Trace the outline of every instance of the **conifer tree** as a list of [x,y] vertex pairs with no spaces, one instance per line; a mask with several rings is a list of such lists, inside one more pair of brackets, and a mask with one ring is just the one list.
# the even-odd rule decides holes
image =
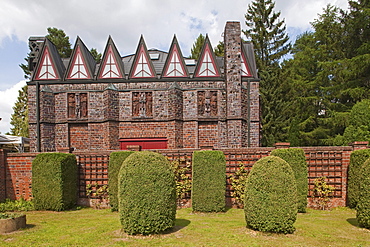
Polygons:
[[258,75],[261,80],[260,85],[262,116],[262,146],[270,146],[282,139],[280,135],[284,126],[285,117],[282,113],[285,109],[283,98],[286,93],[282,81],[281,69],[279,65],[284,56],[288,54],[291,48],[286,30],[286,26],[284,20],[279,19],[281,12],[274,12],[275,3],[271,0],[254,0],[248,7],[247,13],[245,15],[245,22],[247,29],[243,31],[247,38],[253,43],[255,50],[256,63],[259,73]]
[[28,103],[27,96],[27,85],[20,90],[19,89],[19,94],[16,102],[13,108],[14,112],[11,116],[11,120],[10,124],[12,125],[10,132],[11,135],[27,137],[29,136],[28,129],[28,108],[27,101]]
[[198,59],[200,55],[201,50],[205,41],[205,36],[204,36],[201,34],[200,34],[193,45],[191,49],[191,53],[190,58],[198,60]]

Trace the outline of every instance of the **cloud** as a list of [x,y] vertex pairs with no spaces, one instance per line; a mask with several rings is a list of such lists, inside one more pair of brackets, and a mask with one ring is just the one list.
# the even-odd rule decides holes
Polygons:
[[12,112],[13,114],[13,110],[12,108],[17,99],[19,93],[18,92],[22,87],[26,85],[26,80],[25,82],[24,80],[19,82],[10,88],[3,91],[0,91],[0,100],[1,104],[0,111],[0,118],[3,118],[0,122],[0,133],[5,134],[5,133],[10,131],[10,119]]

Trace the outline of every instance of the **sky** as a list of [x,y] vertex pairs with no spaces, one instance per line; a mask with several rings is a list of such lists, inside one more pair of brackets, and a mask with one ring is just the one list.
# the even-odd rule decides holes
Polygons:
[[[23,72],[18,64],[25,63],[24,59],[29,51],[27,39],[31,36],[46,36],[48,27],[54,27],[64,30],[69,37],[72,47],[78,35],[89,49],[94,48],[102,53],[110,34],[122,57],[123,56],[135,53],[141,35],[143,35],[148,49],[153,48],[168,51],[174,34],[180,43],[180,47],[184,56],[188,56],[195,39],[201,34],[208,34],[213,47],[221,40],[223,31],[226,21],[240,21],[242,30],[246,28],[244,16],[248,7],[252,0],[106,0],[65,0],[61,1],[41,0],[0,0],[0,119],[0,133],[3,134],[10,131],[10,117],[13,112],[12,108],[18,96],[18,92],[26,83]],[[347,9],[348,0],[314,0],[308,1],[298,0],[275,0],[275,12],[281,12],[281,19],[285,20],[288,34],[293,41],[296,36],[311,29],[310,22],[314,21],[328,4]]]

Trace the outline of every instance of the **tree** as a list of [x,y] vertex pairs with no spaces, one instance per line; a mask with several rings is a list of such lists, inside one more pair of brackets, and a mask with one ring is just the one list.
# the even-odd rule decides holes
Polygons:
[[281,12],[274,12],[275,3],[271,0],[256,0],[249,4],[247,12],[245,15],[247,29],[243,31],[246,36],[253,44],[255,49],[257,68],[260,70],[264,70],[272,65],[278,65],[283,56],[289,53],[291,45],[288,41],[289,38],[286,32],[286,28],[285,21],[279,19]]
[[271,0],[256,0],[247,6],[249,7],[245,16],[247,29],[243,31],[246,36],[253,44],[255,49],[256,61],[260,79],[261,106],[262,110],[262,146],[270,146],[283,138],[281,134],[286,121],[284,111],[288,103],[283,100],[287,93],[283,80],[280,66],[279,64],[284,56],[288,54],[292,45],[288,42],[289,38],[286,32],[286,26],[284,20],[279,20],[280,12],[274,12],[275,3]]
[[[290,89],[290,96],[287,100],[291,102],[289,111],[287,111],[288,119],[295,119],[294,126],[289,127],[288,138],[297,141],[299,146],[324,145],[341,145],[348,141],[343,139],[344,130],[348,125],[348,116],[353,105],[362,100],[370,97],[370,53],[369,38],[362,35],[369,30],[370,21],[362,15],[369,15],[369,5],[361,2],[357,3],[350,1],[352,7],[349,13],[329,4],[312,24],[313,32],[305,33],[298,37],[292,50],[293,59],[285,62],[283,68],[286,80]],[[347,133],[352,137],[357,130],[352,127],[346,129]],[[289,121],[292,125],[294,121]]]
[[223,57],[224,55],[225,50],[224,46],[224,42],[220,41],[219,41],[218,45],[214,48],[214,52],[216,56],[218,56]]
[[189,58],[198,60],[200,53],[202,49],[203,45],[205,41],[205,36],[204,36],[201,34],[200,34],[193,45],[191,49],[191,54]]
[[19,94],[16,102],[13,108],[14,112],[11,116],[11,120],[10,124],[14,127],[11,127],[10,132],[11,135],[27,137],[29,136],[28,125],[28,108],[27,101],[28,103],[27,94],[27,85],[20,90],[19,89]]
[[49,27],[48,29],[47,27],[48,35],[45,36],[55,45],[58,51],[59,55],[63,58],[69,58],[71,55],[72,51],[71,47],[71,43],[69,41],[69,36],[67,36],[63,30],[52,27],[54,28]]
[[97,49],[93,48],[90,50],[90,52],[94,58],[96,62],[96,63],[100,63],[102,55],[102,54],[97,52]]

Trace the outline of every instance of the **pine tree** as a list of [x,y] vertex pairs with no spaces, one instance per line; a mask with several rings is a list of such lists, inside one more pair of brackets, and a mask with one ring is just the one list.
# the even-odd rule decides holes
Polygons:
[[28,129],[28,108],[27,101],[28,103],[27,96],[27,85],[20,90],[19,89],[19,94],[16,102],[13,108],[14,113],[11,116],[11,120],[10,124],[14,127],[11,127],[10,132],[11,135],[27,137],[29,136]]
[[289,38],[286,32],[286,28],[285,21],[279,19],[281,12],[274,12],[275,3],[271,0],[256,0],[249,4],[247,12],[245,15],[247,29],[243,31],[247,38],[250,39],[254,46],[255,50],[257,67],[260,71],[272,65],[276,66],[285,55],[289,53],[291,46],[289,42]]
[[201,34],[200,34],[193,45],[191,49],[191,54],[189,58],[198,60],[200,55],[201,50],[205,41],[205,36],[204,36]]
[[291,46],[289,42],[289,38],[286,32],[286,26],[284,20],[279,19],[281,12],[274,12],[275,3],[271,0],[256,0],[247,6],[249,7],[245,16],[247,29],[243,31],[247,38],[253,43],[255,50],[256,63],[261,81],[260,86],[262,114],[262,146],[270,146],[279,141],[282,141],[282,134],[285,123],[285,114],[282,113],[286,107],[283,99],[286,93],[286,89],[282,82],[282,77],[281,69],[279,64],[285,55],[289,53]]
[[69,36],[67,36],[63,30],[55,28],[56,27],[49,27],[48,29],[47,27],[48,35],[45,36],[56,46],[59,54],[62,58],[67,58],[71,56],[72,51],[71,46],[71,44],[69,40]]

